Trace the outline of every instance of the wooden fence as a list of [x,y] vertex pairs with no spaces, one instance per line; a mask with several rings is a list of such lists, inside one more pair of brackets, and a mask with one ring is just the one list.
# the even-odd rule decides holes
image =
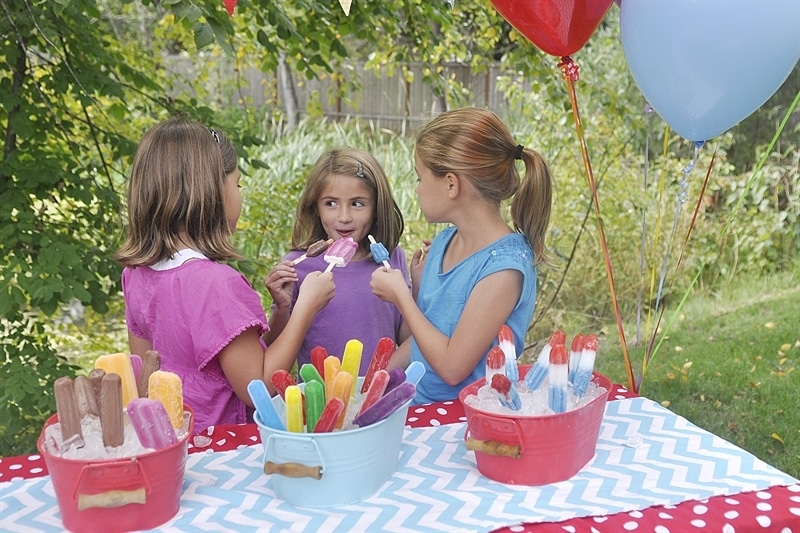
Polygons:
[[[360,93],[350,98],[355,104],[351,105],[344,99],[330,99],[332,79],[328,78],[308,80],[303,76],[294,76],[299,109],[303,115],[308,105],[314,98],[325,116],[336,118],[355,117],[371,121],[379,127],[404,131],[425,122],[441,110],[430,86],[424,84],[423,64],[411,64],[409,68],[413,75],[413,81],[407,82],[396,68],[391,78],[385,70],[377,74],[364,68],[363,64],[348,65],[351,77],[359,80],[361,86]],[[239,105],[243,102],[256,107],[273,106],[285,110],[284,97],[275,73],[265,73],[255,67],[236,70],[234,63],[226,58],[209,59],[212,63],[206,65],[208,76],[200,76],[195,65],[187,58],[172,56],[166,59],[167,69],[175,76],[174,92],[185,91],[195,96],[194,85],[200,79],[217,106]],[[473,73],[467,65],[453,63],[444,65],[444,77],[452,77],[469,91],[468,104],[488,108],[503,116],[507,107],[504,97],[496,89],[499,67],[493,66],[487,73]]]

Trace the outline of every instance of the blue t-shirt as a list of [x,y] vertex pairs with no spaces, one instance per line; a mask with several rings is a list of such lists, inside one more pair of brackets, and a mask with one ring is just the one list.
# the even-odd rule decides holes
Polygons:
[[[447,272],[442,271],[442,261],[445,252],[457,229],[454,225],[439,233],[432,242],[424,268],[417,301],[417,305],[430,322],[446,336],[452,336],[472,290],[480,280],[496,272],[511,269],[520,271],[523,276],[523,285],[520,297],[511,314],[505,322],[513,332],[517,353],[521,353],[524,347],[525,336],[533,314],[536,296],[536,271],[533,252],[524,235],[517,233],[509,234],[467,258]],[[433,370],[420,351],[416,341],[412,339],[411,352],[411,361],[419,361],[426,367],[426,372],[419,383],[413,403],[420,404],[457,398],[461,389],[485,375],[485,353],[479,363],[463,381],[453,386],[447,385]]]

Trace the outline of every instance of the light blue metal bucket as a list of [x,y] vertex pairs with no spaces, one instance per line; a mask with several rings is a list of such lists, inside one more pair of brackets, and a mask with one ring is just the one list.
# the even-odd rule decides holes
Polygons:
[[[396,471],[401,447],[409,401],[386,419],[368,427],[324,433],[297,433],[278,430],[265,426],[256,412],[255,421],[258,426],[264,450],[264,468],[270,477],[270,483],[277,496],[288,503],[302,507],[333,507],[361,501],[375,494]],[[279,395],[271,399],[280,416],[285,418],[285,404]]]

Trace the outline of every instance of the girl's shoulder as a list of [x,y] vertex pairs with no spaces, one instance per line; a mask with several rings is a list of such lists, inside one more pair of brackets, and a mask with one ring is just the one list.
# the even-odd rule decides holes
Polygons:
[[534,254],[530,245],[525,236],[519,233],[511,233],[499,239],[487,248],[489,260],[496,261],[512,262],[526,265],[533,265]]

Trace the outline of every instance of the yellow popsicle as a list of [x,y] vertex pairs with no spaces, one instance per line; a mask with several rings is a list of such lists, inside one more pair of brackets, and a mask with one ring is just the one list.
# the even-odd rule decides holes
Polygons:
[[285,395],[287,422],[287,430],[290,432],[304,432],[303,423],[302,393],[300,389],[297,385],[291,385],[286,388]]
[[350,374],[353,378],[352,388],[350,396],[354,398],[355,396],[357,379],[358,377],[363,350],[363,343],[356,339],[351,339],[346,344],[343,357],[341,370]]
[[351,394],[351,391],[354,385],[354,381],[353,377],[349,372],[341,371],[336,376],[333,383],[332,397],[341,399],[344,404],[344,408],[336,422],[335,428],[340,429],[342,428]]
[[338,358],[333,355],[329,355],[324,360],[324,382],[325,386],[326,404],[332,396],[333,385],[336,375],[341,371],[341,364]]
[[123,353],[117,353],[99,356],[95,362],[95,369],[103,369],[107,374],[114,373],[120,376],[122,387],[122,407],[126,408],[129,401],[139,397],[133,368],[128,355]]
[[178,429],[183,427],[183,405],[182,382],[179,376],[171,372],[158,370],[151,373],[148,383],[148,398],[153,399],[160,400],[166,409],[173,427]]

